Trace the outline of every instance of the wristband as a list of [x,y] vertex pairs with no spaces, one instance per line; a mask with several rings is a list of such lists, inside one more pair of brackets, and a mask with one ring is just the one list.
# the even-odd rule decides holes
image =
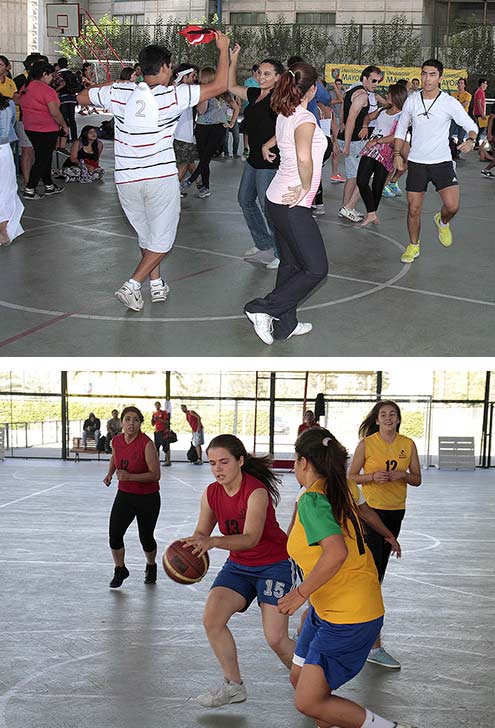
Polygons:
[[296,588],[296,591],[300,597],[304,599],[306,602],[307,597],[303,595],[298,585]]

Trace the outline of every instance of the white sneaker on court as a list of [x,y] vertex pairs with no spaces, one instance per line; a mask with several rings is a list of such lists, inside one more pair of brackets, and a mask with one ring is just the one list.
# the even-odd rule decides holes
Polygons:
[[273,317],[264,313],[252,313],[245,310],[245,315],[253,324],[256,335],[266,344],[270,346],[273,342]]
[[134,311],[138,311],[142,310],[144,304],[141,293],[141,290],[135,290],[127,281],[114,294],[117,299],[127,307]]
[[223,684],[218,688],[212,689],[198,696],[196,700],[202,707],[218,707],[232,703],[244,702],[247,698],[247,692],[244,684],[240,684],[225,680]]
[[163,286],[150,286],[150,290],[151,298],[152,303],[158,302],[165,301],[170,291],[170,289],[167,283],[163,282]]
[[338,216],[345,218],[353,222],[359,222],[363,220],[363,216],[354,209],[350,209],[344,206],[342,206],[339,211]]
[[291,332],[287,338],[287,340],[294,336],[299,336],[304,335],[311,332],[312,328],[312,323],[306,323],[298,322],[296,328]]
[[266,264],[266,268],[270,270],[277,270],[280,265],[280,260],[278,257],[274,257],[274,259],[270,262]]
[[257,254],[261,250],[254,246],[244,252],[243,257],[249,257]]

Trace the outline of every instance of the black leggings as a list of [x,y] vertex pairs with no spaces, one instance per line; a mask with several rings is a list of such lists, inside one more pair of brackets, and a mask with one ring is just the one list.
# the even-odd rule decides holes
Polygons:
[[[366,525],[366,538],[367,544],[373,556],[378,573],[379,581],[382,582],[384,577],[391,551],[391,545],[383,539],[385,538],[368,525]],[[397,510],[384,510],[373,508],[374,512],[378,514],[385,525],[393,534],[397,538],[400,532],[402,521],[405,513],[405,509]]]
[[159,514],[161,501],[159,492],[142,495],[124,492],[119,490],[115,498],[110,516],[109,533],[110,549],[117,550],[124,547],[124,536],[128,528],[135,518],[137,518],[139,538],[144,551],[149,552],[155,551],[157,546],[154,536],[154,531]]
[[[313,204],[319,205],[323,205],[323,185],[322,187],[323,175],[319,187],[316,194],[314,199]],[[327,141],[327,148],[324,155],[323,160],[323,166],[328,159],[331,155],[333,150],[333,145],[332,141],[330,137],[326,137]]]
[[311,213],[311,208],[298,206],[290,208],[286,205],[276,204],[266,200],[266,213],[274,228],[280,253],[280,261],[275,288],[263,298],[257,298],[246,304],[245,310],[252,313],[266,313],[277,319],[274,323],[274,339],[285,339],[293,332],[297,325],[296,307],[328,274],[328,262],[325,247],[319,228]]
[[195,170],[188,180],[192,183],[201,175],[202,184],[205,188],[209,188],[210,180],[210,170],[209,166],[210,162],[220,145],[223,145],[226,130],[223,124],[213,124],[209,125],[203,124],[197,124],[195,131],[196,141],[199,157],[199,162]]
[[[380,203],[384,186],[389,173],[387,169],[377,160],[370,157],[362,156],[359,163],[357,174],[357,185],[368,213],[377,211]],[[370,190],[369,181],[373,175],[372,186]]]
[[58,132],[43,132],[26,130],[26,133],[33,146],[34,152],[34,162],[32,167],[27,185],[28,189],[36,189],[40,179],[42,179],[45,186],[49,186],[53,185],[51,173],[52,156],[56,146],[58,136]]
[[70,130],[70,142],[76,141],[78,137],[77,130],[77,126],[75,118],[75,113],[76,103],[64,103],[60,105],[60,110]]

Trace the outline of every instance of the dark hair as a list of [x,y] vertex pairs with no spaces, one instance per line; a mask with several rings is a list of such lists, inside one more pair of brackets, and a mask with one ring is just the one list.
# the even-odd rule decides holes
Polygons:
[[44,74],[54,74],[55,69],[53,65],[43,60],[39,60],[32,64],[31,68],[30,68],[26,82],[21,91],[21,93],[25,93],[27,88],[29,84],[32,80],[40,80]]
[[467,82],[466,78],[462,77],[458,79],[457,83],[461,82],[462,81],[466,87],[467,84]]
[[66,57],[59,57],[57,61],[58,66],[62,69],[68,67],[68,61]]
[[138,58],[139,63],[138,64],[141,68],[143,75],[155,75],[159,73],[163,65],[171,65],[171,53],[166,47],[155,45],[150,45],[143,48],[140,52]]
[[342,83],[342,79],[339,77],[338,77],[334,79],[334,83],[340,82],[341,83]]
[[135,73],[135,68],[131,66],[127,66],[123,68],[122,69],[120,73],[119,80],[125,81],[129,81],[131,80],[131,76]]
[[331,505],[335,519],[349,534],[347,522],[349,520],[357,527],[357,518],[353,500],[347,481],[347,469],[348,453],[345,447],[325,428],[311,428],[304,431],[297,439],[295,445],[296,456],[304,458],[311,463],[317,473],[326,479],[325,489],[326,495]]
[[3,61],[4,65],[8,68],[9,64],[10,66],[10,62],[9,60],[6,56],[2,55],[0,55],[0,60]]
[[369,78],[369,76],[373,73],[381,75],[382,73],[381,69],[378,67],[374,65],[370,65],[370,66],[365,67],[361,73],[360,77],[360,81],[363,81],[364,77]]
[[[399,84],[407,87],[408,81],[407,79],[399,79],[394,83]],[[389,92],[390,91],[390,87],[393,85],[391,84],[389,88]]]
[[280,480],[273,472],[270,468],[271,460],[270,456],[258,457],[247,453],[244,445],[240,439],[233,435],[229,434],[223,434],[213,438],[206,449],[206,452],[213,448],[225,448],[238,461],[242,456],[244,460],[241,470],[261,481],[264,485],[268,492],[273,505],[277,505],[280,500],[280,495],[279,490]]
[[302,63],[305,61],[304,60],[301,56],[295,55],[288,58],[287,64],[288,68],[297,63]]
[[485,78],[480,78],[478,81],[478,86],[479,88],[482,84],[483,83],[487,82],[487,79]]
[[[80,133],[80,140],[84,146],[88,145],[89,141],[88,134],[91,129],[94,129],[97,133],[97,127],[90,125],[85,125],[82,129]],[[99,159],[99,143],[97,137],[91,144],[92,149],[95,154],[97,159]]]
[[23,63],[25,70],[29,71],[32,65],[36,62],[47,59],[38,52],[34,52],[34,53],[29,54],[26,58]]
[[181,72],[191,69],[199,76],[199,68],[196,64],[186,62],[180,64],[174,68],[172,76],[173,82]]
[[309,64],[305,63],[298,63],[293,65],[286,71],[281,76],[272,94],[271,106],[275,113],[288,117],[292,115],[309,89],[317,83],[317,74],[315,68]]
[[421,67],[422,71],[426,65],[427,66],[428,66],[436,68],[439,72],[439,77],[443,76],[444,67],[442,62],[436,59],[429,59],[425,61],[424,61]]
[[93,66],[92,65],[90,62],[83,62],[82,67],[83,72],[86,68]]
[[251,70],[254,74],[259,68],[259,64],[256,63],[252,66]]
[[144,418],[142,413],[141,412],[137,407],[133,406],[127,406],[122,410],[120,418],[123,420],[126,414],[130,412],[134,412],[138,417],[140,421],[141,425],[144,421]]
[[9,107],[10,103],[10,98],[5,96],[0,92],[0,110],[4,110]]
[[390,85],[388,91],[391,97],[392,103],[398,108],[402,110],[404,104],[408,97],[408,91],[406,85],[398,82]]
[[411,79],[411,84],[414,81],[418,81],[416,82],[420,83],[420,79],[416,78],[412,78],[414,79]]
[[285,69],[284,65],[278,60],[276,59],[270,58],[266,58],[260,62],[258,68],[263,64],[270,64],[273,68],[276,74],[280,75],[284,73]]
[[379,412],[382,407],[394,407],[397,413],[399,421],[396,428],[397,433],[399,431],[401,419],[401,414],[400,407],[394,401],[388,400],[381,400],[376,403],[360,425],[358,433],[360,438],[363,438],[371,435],[379,431],[379,426],[375,423]]

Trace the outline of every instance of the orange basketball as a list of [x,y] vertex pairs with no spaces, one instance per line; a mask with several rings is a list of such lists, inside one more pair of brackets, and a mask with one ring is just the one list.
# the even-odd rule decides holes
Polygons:
[[169,578],[181,584],[190,584],[198,582],[204,577],[208,570],[209,566],[208,552],[200,556],[193,554],[191,545],[185,549],[183,541],[175,541],[168,546],[163,555],[162,560],[164,569]]

